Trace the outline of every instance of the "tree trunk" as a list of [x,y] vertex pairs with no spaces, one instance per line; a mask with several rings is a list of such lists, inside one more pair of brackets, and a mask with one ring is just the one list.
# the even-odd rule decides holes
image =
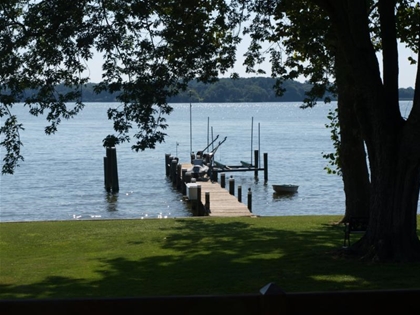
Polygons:
[[[381,261],[415,261],[420,259],[420,242],[417,235],[417,212],[420,183],[420,165],[418,153],[413,155],[412,147],[413,141],[418,142],[420,138],[413,139],[413,130],[409,131],[410,128],[405,127],[401,139],[401,144],[397,153],[397,162],[394,168],[386,165],[380,167],[382,171],[376,173],[373,180],[374,184],[374,191],[372,192],[371,211],[371,216],[375,219],[370,221],[368,230],[364,238],[355,247],[361,249],[366,258]],[[388,164],[385,159],[384,163]]]
[[[380,211],[381,207],[376,207],[372,209],[380,219],[371,223],[371,226],[366,234],[366,240],[359,245],[373,258],[378,260],[409,261],[416,261],[420,260],[420,242],[417,235],[417,215],[420,186],[420,74],[420,64],[418,64],[417,75],[415,86],[415,95],[412,109],[408,118],[401,129],[397,141],[398,149],[395,153],[397,157],[397,162],[395,168],[389,171],[396,173],[392,188],[393,195],[389,194],[389,198],[388,203],[389,207],[388,211]],[[384,186],[388,185],[382,181]],[[375,249],[369,251],[368,248]],[[378,194],[378,198],[382,197]],[[382,200],[378,200],[378,204]]]
[[369,217],[369,198],[370,184],[366,156],[363,139],[361,137],[358,126],[358,122],[354,119],[355,117],[354,113],[350,113],[352,111],[352,99],[346,98],[338,102],[338,110],[339,114],[341,142],[340,147],[340,160],[346,200],[346,208],[343,222],[347,222],[349,217]]
[[343,61],[343,57],[339,55],[340,51],[337,51],[335,60],[336,76],[336,82],[338,90],[338,116],[340,127],[340,140],[339,155],[346,201],[345,215],[341,222],[348,222],[349,218],[354,217],[369,217],[369,199],[370,183],[364,142],[360,130],[360,126],[354,111],[355,95],[354,85],[348,73],[350,70]]
[[[354,113],[360,125],[360,130],[367,147],[371,175],[370,206],[369,226],[363,238],[351,247],[365,257],[377,261],[408,261],[420,259],[420,244],[417,234],[417,205],[419,193],[420,169],[420,115],[410,115],[408,122],[404,122],[399,111],[398,88],[392,75],[397,75],[395,62],[399,62],[391,52],[386,55],[390,57],[382,67],[392,69],[383,71],[389,76],[382,82],[380,69],[370,37],[367,1],[326,0],[317,2],[326,6],[339,40],[337,49],[342,53],[350,70],[350,74],[355,85],[356,104]],[[386,13],[381,18],[381,23],[396,23],[392,20],[388,20],[390,8],[385,6],[394,6],[396,2],[386,1],[381,4],[381,10]],[[384,48],[392,50],[392,43],[397,44],[395,38],[387,38]],[[384,36],[394,36],[388,26]],[[346,115],[354,115],[349,110]]]

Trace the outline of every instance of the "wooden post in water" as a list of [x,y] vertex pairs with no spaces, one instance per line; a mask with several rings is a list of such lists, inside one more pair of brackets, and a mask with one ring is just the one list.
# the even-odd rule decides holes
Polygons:
[[254,154],[255,166],[254,164],[255,170],[254,176],[257,180],[258,176],[259,160],[259,155],[258,150],[254,150]]
[[174,158],[171,162],[171,179],[174,186],[176,183],[176,170],[178,161],[175,159]]
[[177,166],[176,179],[176,186],[177,190],[181,190],[182,178],[182,164],[179,163]]
[[268,180],[268,154],[266,153],[265,152],[263,156],[264,160],[264,183],[267,184]]
[[238,201],[241,202],[242,202],[242,189],[241,185],[238,185]]
[[251,188],[249,188],[248,191],[248,208],[251,213],[252,213],[252,195]]
[[116,148],[114,147],[106,147],[106,156],[104,159],[104,164],[105,188],[108,192],[112,191],[113,192],[118,192],[119,190],[119,185],[118,174],[117,163]]
[[168,170],[168,176],[170,179],[172,175],[171,172],[172,162],[174,158],[171,154],[168,158],[167,168]]
[[170,156],[172,155],[168,154],[165,154],[165,168],[166,176],[169,177],[170,173]]
[[105,189],[109,192],[110,191],[110,187],[108,171],[108,163],[106,155],[103,159],[104,173],[104,185]]

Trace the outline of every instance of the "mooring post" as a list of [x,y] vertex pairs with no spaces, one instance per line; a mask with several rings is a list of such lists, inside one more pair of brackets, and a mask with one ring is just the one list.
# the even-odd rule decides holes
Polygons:
[[104,185],[107,192],[111,191],[110,190],[110,186],[108,170],[108,161],[106,155],[103,159],[104,173]]
[[229,179],[229,193],[232,195],[234,195],[234,184],[235,184],[233,176],[232,175]]
[[248,191],[248,208],[251,213],[252,213],[252,195],[251,188],[249,188]]
[[203,209],[201,199],[201,185],[197,185],[197,211],[199,216],[203,216]]
[[212,169],[211,176],[211,181],[213,182],[217,182],[218,180],[218,172],[213,170]]
[[176,174],[177,160],[175,159],[174,158],[171,162],[171,179],[174,186],[176,183]]
[[242,202],[242,188],[240,184],[238,187],[238,201],[241,202]]
[[181,172],[182,173],[181,188],[182,195],[185,196],[186,194],[186,177],[187,169],[183,168]]
[[254,157],[255,163],[254,168],[255,166],[254,177],[257,178],[258,178],[258,174],[259,162],[259,152],[258,150],[254,150]]
[[207,216],[210,212],[210,192],[206,191],[205,194],[205,213]]
[[189,171],[188,170],[185,174],[185,183],[191,183],[192,179],[192,173]]
[[108,192],[112,190],[114,192],[118,192],[119,190],[118,171],[117,167],[117,163],[116,148],[114,147],[106,147],[106,158],[104,158],[105,181],[105,188]]
[[225,188],[225,176],[226,174],[225,173],[221,173],[221,188]]
[[114,192],[118,192],[119,190],[119,181],[118,174],[117,161],[116,148],[114,147],[110,149],[112,153],[111,155],[111,159],[112,171],[111,169],[112,175],[112,191]]
[[165,154],[165,168],[166,176],[168,177],[170,174],[170,164],[169,160],[170,158],[170,154]]
[[171,168],[173,159],[174,159],[172,155],[169,155],[168,159],[167,166],[168,177],[171,178]]
[[179,163],[177,166],[176,179],[176,187],[178,191],[181,190],[182,178],[182,164]]
[[264,162],[264,179],[265,185],[268,181],[268,154],[266,153],[263,154]]

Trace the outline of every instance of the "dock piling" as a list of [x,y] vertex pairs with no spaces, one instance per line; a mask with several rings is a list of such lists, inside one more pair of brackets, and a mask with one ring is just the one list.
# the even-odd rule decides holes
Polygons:
[[201,185],[197,185],[197,210],[198,216],[203,216],[203,208],[201,200]]
[[225,180],[226,174],[225,173],[221,173],[221,184],[220,184],[222,188],[225,188]]
[[258,173],[259,163],[259,154],[258,150],[254,150],[254,158],[255,162],[254,169],[255,169],[254,176],[257,180],[258,177]]
[[168,177],[170,174],[170,156],[172,155],[168,154],[165,154],[165,168],[166,176]]
[[105,188],[108,192],[112,191],[113,192],[118,192],[119,190],[119,185],[118,174],[117,163],[116,148],[114,147],[106,147],[106,157],[104,157],[104,170],[105,184]]
[[248,208],[251,213],[252,213],[252,195],[251,188],[249,188],[248,191]]
[[264,183],[267,184],[268,180],[268,154],[266,153],[263,154],[264,162]]
[[176,158],[175,158],[171,160],[171,168],[170,175],[171,173],[170,177],[172,181],[173,185],[175,185],[176,181],[176,172],[177,164],[178,162]]
[[187,169],[183,168],[182,167],[181,174],[182,172],[181,183],[181,192],[184,197],[186,194],[186,177]]
[[205,194],[205,214],[207,215],[211,212],[210,209],[210,192],[206,191]]
[[234,195],[234,191],[235,181],[232,175],[229,180],[229,193],[232,195]]

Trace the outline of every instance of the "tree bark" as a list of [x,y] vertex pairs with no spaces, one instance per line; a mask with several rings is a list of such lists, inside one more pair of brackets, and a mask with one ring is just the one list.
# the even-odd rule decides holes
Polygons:
[[340,139],[339,156],[346,202],[345,214],[341,222],[348,222],[351,217],[369,217],[369,206],[370,184],[366,153],[363,139],[360,130],[360,126],[354,111],[355,95],[354,83],[348,74],[350,70],[344,61],[344,57],[340,55],[340,50],[335,53],[335,61],[336,83],[338,91],[338,116],[340,127]]
[[[389,58],[382,64],[388,78],[383,82],[374,48],[370,38],[367,2],[362,0],[332,0],[321,2],[326,5],[338,37],[338,49],[342,54],[350,70],[349,74],[354,82],[356,99],[354,107],[345,112],[359,122],[362,136],[366,144],[369,160],[371,178],[370,191],[370,219],[368,228],[361,240],[353,245],[352,249],[357,250],[363,257],[377,261],[410,261],[420,259],[420,242],[417,236],[417,206],[419,193],[420,171],[420,115],[411,114],[407,122],[402,119],[399,109],[398,96],[398,88],[393,77],[398,75],[394,50],[392,43],[396,44],[395,37],[384,40]],[[381,24],[395,23],[389,12],[394,9],[395,1],[381,1]],[[391,37],[395,35],[388,24],[382,35]],[[414,109],[419,108],[415,100]]]
[[340,136],[341,140],[340,149],[340,162],[346,200],[345,214],[342,222],[348,222],[349,217],[369,217],[369,206],[370,184],[364,142],[361,136],[358,122],[354,114],[353,109],[354,99],[352,93],[345,88],[339,89],[338,110],[338,114],[340,125]]

